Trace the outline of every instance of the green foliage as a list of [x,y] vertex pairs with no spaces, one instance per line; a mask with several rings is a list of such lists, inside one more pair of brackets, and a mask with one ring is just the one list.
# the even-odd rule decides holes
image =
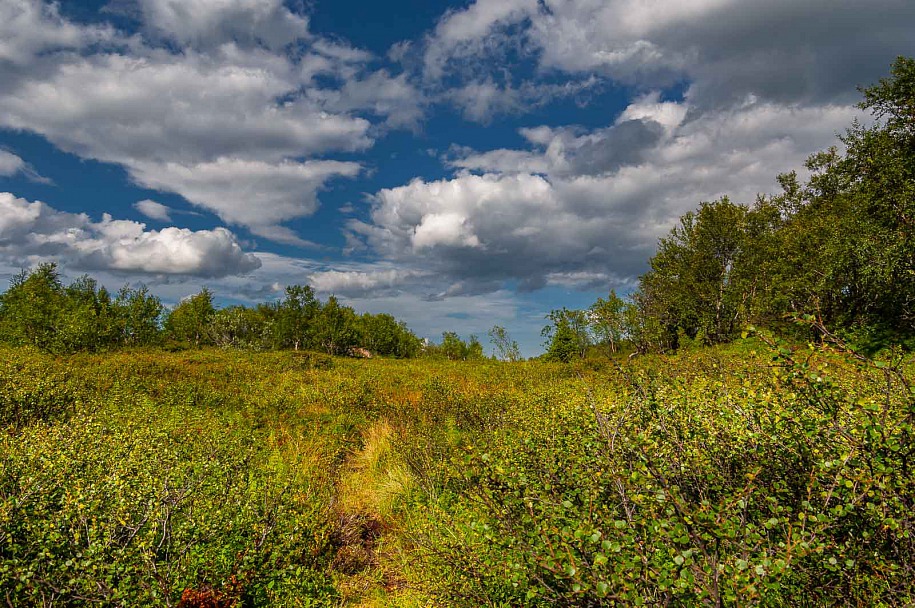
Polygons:
[[285,296],[274,308],[275,313],[272,328],[275,344],[282,348],[292,348],[296,350],[312,345],[315,341],[313,329],[314,321],[318,314],[321,306],[315,297],[313,289],[307,286],[292,285],[285,288]]
[[162,309],[161,303],[144,288],[134,289],[125,286],[113,301],[107,290],[89,276],[78,277],[71,285],[63,287],[55,264],[42,264],[30,272],[24,271],[13,278],[9,289],[0,300],[0,337],[5,342],[16,345],[31,345],[50,352],[65,353],[102,350],[122,346],[143,346],[158,343],[159,331],[158,322]]
[[55,365],[47,355],[41,355],[26,351],[18,351],[3,348],[0,363],[0,428],[7,427],[17,429],[37,421],[48,422],[65,417],[74,410],[81,397],[81,390],[77,381],[71,378],[67,370]]
[[41,264],[31,273],[23,272],[12,279],[9,290],[3,295],[0,311],[4,336],[10,343],[18,345],[29,345],[48,350],[55,350],[58,346],[58,330],[63,321],[63,313],[66,302],[64,288],[60,281],[56,265],[52,264]]
[[621,346],[622,340],[629,334],[626,315],[627,303],[617,295],[615,291],[611,290],[607,299],[599,298],[589,309],[588,314],[593,333],[598,344],[605,345],[610,353],[617,353]]
[[172,338],[182,342],[186,342],[198,347],[211,343],[209,327],[216,313],[213,303],[213,293],[204,287],[199,293],[185,299],[169,312],[165,322],[165,329]]
[[358,333],[361,337],[361,345],[374,354],[404,358],[415,357],[419,352],[421,345],[421,340],[412,333],[404,322],[399,322],[391,315],[382,313],[374,315],[367,313],[361,316],[358,321]]
[[516,362],[522,359],[518,343],[512,340],[504,327],[495,324],[492,329],[487,333],[495,348],[495,358],[505,361]]
[[[332,355],[349,355],[357,352],[404,358],[418,356],[422,343],[405,324],[386,314],[358,316],[332,296],[325,304],[318,300],[311,287],[295,285],[286,287],[282,300],[253,307],[233,306],[218,310],[214,306],[213,293],[206,289],[182,301],[163,318],[163,304],[143,286],[135,288],[125,285],[113,300],[108,291],[89,276],[80,277],[67,287],[61,283],[56,265],[44,264],[14,277],[8,291],[0,297],[0,341],[14,345],[31,345],[50,352],[65,353],[160,345],[168,336],[171,349],[211,345],[258,350],[268,349],[319,350]],[[474,355],[483,348],[474,346]]]
[[484,357],[483,346],[475,335],[471,335],[468,341],[464,342],[455,332],[444,332],[442,342],[435,350],[447,359],[454,361],[482,360]]
[[611,378],[538,387],[524,402],[512,405],[507,423],[476,439],[448,467],[450,474],[439,491],[424,498],[412,531],[414,542],[427,560],[424,581],[447,605],[792,605],[800,596],[817,605],[905,605],[915,600],[911,567],[915,544],[911,533],[915,475],[906,463],[911,454],[915,397],[905,377],[816,350],[803,355],[774,344],[774,366],[762,360],[748,366],[735,358],[706,353],[653,361],[639,368],[622,369]]
[[343,305],[332,295],[321,308],[315,326],[315,344],[323,351],[332,355],[346,355],[355,347],[359,346],[359,338],[357,326],[357,317],[352,309]]
[[545,326],[540,334],[547,340],[547,351],[544,357],[548,360],[566,362],[584,356],[591,341],[589,333],[589,325],[586,312],[578,310],[563,309],[553,311],[546,317],[551,321],[551,325]]
[[[792,347],[762,335],[737,345],[593,366],[587,361],[558,364],[547,362],[336,360],[306,352],[251,352],[205,348],[174,354],[136,350],[58,359],[29,349],[5,349],[0,375],[0,596],[19,607],[45,603],[176,604],[181,598],[248,606],[359,604],[376,592],[391,605],[792,605],[799,596],[817,605],[909,605],[915,598],[913,419],[912,365],[896,353],[872,362],[848,350],[835,335],[824,334],[840,351],[822,346]],[[803,321],[823,332],[814,317]]]
[[118,293],[115,302],[115,307],[118,312],[118,332],[124,346],[148,346],[158,344],[160,340],[160,334],[159,321],[164,309],[160,300],[156,297],[150,294],[147,287],[141,286],[135,289],[126,284]]
[[783,194],[759,198],[753,206],[736,205],[725,199],[700,205],[699,210],[686,214],[666,238],[662,239],[633,299],[642,317],[640,326],[655,324],[645,345],[662,352],[678,346],[680,336],[713,344],[732,340],[742,326],[751,323],[802,337],[785,318],[815,312],[825,323],[850,335],[891,337],[890,342],[904,341],[915,334],[915,237],[911,228],[915,205],[915,60],[901,57],[893,64],[891,77],[863,90],[864,100],[859,107],[872,111],[878,122],[868,128],[856,123],[840,138],[847,151],[842,155],[835,147],[811,156],[805,165],[812,175],[806,184],[799,183],[795,172],[779,176]]
[[239,306],[233,306],[216,310],[208,326],[208,334],[214,345],[222,347],[249,348],[258,349],[265,345],[267,336],[266,320],[259,310]]

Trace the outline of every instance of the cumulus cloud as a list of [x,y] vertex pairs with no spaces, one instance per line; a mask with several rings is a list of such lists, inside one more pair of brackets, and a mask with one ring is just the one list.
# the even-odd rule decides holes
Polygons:
[[160,221],[171,222],[170,212],[172,211],[170,207],[149,199],[144,199],[134,204],[133,207],[146,217]]
[[499,36],[501,27],[512,24],[537,11],[537,0],[479,0],[462,10],[449,10],[438,22],[435,29],[427,38],[424,59],[424,69],[426,76],[436,80],[444,74],[448,63],[459,58],[475,57],[488,50],[492,51],[496,47],[509,42],[509,37]]
[[635,100],[610,127],[598,129],[539,127],[521,131],[530,145],[525,149],[505,149],[479,153],[468,152],[449,162],[460,170],[453,178],[434,181],[417,180],[375,193],[369,221],[350,220],[350,234],[384,259],[395,260],[407,266],[431,268],[451,284],[441,295],[495,291],[513,283],[529,290],[551,285],[582,288],[631,286],[634,277],[642,273],[659,237],[663,236],[682,214],[701,202],[727,195],[738,201],[752,202],[757,194],[774,190],[776,174],[801,166],[808,153],[834,143],[834,133],[849,123],[856,109],[840,105],[805,108],[758,102],[689,119],[686,103],[660,102],[654,95]]
[[[821,0],[800,3],[790,0],[752,3],[741,0],[695,0],[676,2],[661,0],[559,0],[527,1],[477,0],[463,10],[447,13],[426,41],[426,72],[438,75],[449,70],[458,72],[470,61],[479,66],[482,58],[504,57],[505,46],[522,45],[522,55],[534,56],[541,70],[599,74],[616,81],[641,86],[664,87],[684,80],[692,84],[690,95],[697,105],[713,107],[743,99],[750,94],[781,103],[812,103],[851,99],[856,85],[867,84],[874,73],[881,73],[897,54],[914,52],[915,42],[909,33],[915,16],[915,5],[899,0],[877,0],[868,3]],[[506,27],[515,27],[514,36],[505,36]]]
[[350,248],[364,247],[385,259],[408,265],[432,267],[451,283],[440,296],[498,290],[512,283],[530,289],[551,285],[592,289],[597,284],[627,285],[642,271],[657,242],[686,210],[726,194],[743,203],[774,189],[778,172],[799,168],[808,154],[835,143],[834,135],[861,114],[852,106],[856,85],[873,81],[899,52],[915,52],[915,40],[907,33],[915,18],[915,5],[897,0],[880,0],[875,4],[776,1],[756,4],[733,0],[693,0],[675,3],[658,0],[567,0],[515,1],[477,0],[461,10],[447,12],[424,41],[423,75],[429,83],[447,82],[451,87],[445,95],[471,120],[486,122],[501,113],[521,111],[536,104],[536,89],[511,84],[512,69],[533,62],[536,75],[572,87],[586,78],[634,87],[639,94],[603,128],[547,125],[519,129],[527,145],[476,151],[454,145],[443,161],[457,172],[449,180],[417,180],[375,193],[369,220],[348,223]]
[[277,49],[297,40],[310,38],[307,18],[292,12],[286,8],[281,0],[136,0],[147,31],[182,45],[206,46],[219,45],[228,40],[241,44],[252,44]]
[[35,56],[51,51],[74,49],[93,43],[109,39],[113,35],[109,28],[97,26],[80,26],[69,22],[60,16],[57,4],[51,4],[26,0],[5,0],[0,6],[0,74],[8,75],[13,71],[9,68],[19,68],[32,62]]
[[[0,52],[0,75],[11,84],[0,89],[0,127],[40,134],[65,152],[122,166],[137,184],[184,196],[190,203],[212,211],[228,223],[245,226],[262,235],[281,235],[283,242],[296,242],[288,229],[277,229],[282,222],[312,214],[318,206],[316,193],[335,177],[352,177],[360,170],[357,163],[324,160],[329,153],[363,151],[373,144],[370,121],[357,114],[366,113],[385,118],[391,126],[415,125],[422,113],[418,95],[404,76],[368,69],[369,53],[308,33],[308,19],[289,10],[281,0],[137,0],[132,4],[142,26],[141,35],[128,35],[108,27],[74,24],[60,16],[55,6],[36,0],[11,0],[0,5],[0,22]],[[295,53],[284,47],[296,41]]]
[[280,221],[309,215],[317,209],[316,193],[328,179],[337,176],[355,176],[361,168],[357,163],[332,161],[281,162],[273,163],[219,157],[214,162],[193,164],[171,163],[136,163],[133,174],[134,180],[143,187],[177,192],[191,202],[213,211],[227,222],[246,226],[256,233],[280,235],[274,231]]
[[85,214],[76,214],[59,211],[40,201],[31,202],[7,192],[0,192],[0,257],[7,263],[28,265],[41,260],[58,260],[67,267],[78,270],[96,270],[131,273],[215,277],[248,273],[260,267],[261,262],[255,255],[244,252],[233,234],[224,228],[194,231],[173,227],[147,231],[145,224],[126,220],[116,220],[106,213],[98,223]]

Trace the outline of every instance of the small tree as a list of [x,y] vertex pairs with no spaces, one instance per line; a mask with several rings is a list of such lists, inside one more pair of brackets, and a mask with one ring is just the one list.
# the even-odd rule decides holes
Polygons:
[[160,300],[149,293],[147,287],[143,286],[136,288],[125,285],[118,293],[114,303],[118,321],[119,339],[124,345],[133,346],[146,346],[154,344],[160,340],[160,319],[164,309]]
[[494,346],[496,355],[500,360],[515,362],[521,360],[521,354],[517,342],[513,341],[504,327],[495,324],[488,334],[490,340]]
[[279,347],[291,347],[295,350],[311,346],[314,341],[313,334],[315,329],[313,325],[321,307],[320,303],[316,298],[313,290],[310,286],[292,285],[286,287],[284,299],[276,305],[273,329]]
[[579,310],[563,309],[552,311],[547,317],[553,324],[544,327],[540,334],[547,339],[547,349],[546,358],[550,360],[568,362],[577,357],[583,358],[590,343],[586,312]]
[[358,346],[359,339],[356,324],[356,315],[351,308],[340,304],[336,297],[330,296],[327,301],[321,308],[315,320],[314,327],[316,344],[327,353],[333,355],[347,355],[353,347]]
[[64,288],[60,280],[56,264],[47,263],[39,265],[31,273],[24,270],[12,279],[9,290],[4,294],[0,303],[0,320],[2,324],[4,340],[19,345],[31,345],[47,350],[52,350],[58,343],[59,331],[67,304]]
[[455,332],[444,332],[440,349],[443,355],[450,360],[464,360],[466,356],[467,346]]
[[592,332],[596,337],[599,343],[605,344],[611,353],[618,352],[620,343],[625,335],[626,320],[624,315],[626,306],[625,301],[617,295],[615,291],[611,290],[607,299],[599,298],[591,307],[588,312],[588,316]]
[[168,315],[165,325],[167,331],[173,338],[183,341],[192,342],[196,348],[210,342],[209,326],[215,314],[212,298],[212,293],[207,288],[203,288],[200,292],[180,302]]

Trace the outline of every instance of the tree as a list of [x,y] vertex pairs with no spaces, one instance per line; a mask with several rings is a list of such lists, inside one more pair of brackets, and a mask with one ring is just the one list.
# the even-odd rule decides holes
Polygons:
[[330,355],[347,355],[352,348],[358,346],[358,334],[356,326],[356,315],[352,309],[341,305],[335,296],[330,296],[325,304],[321,307],[314,324],[315,339],[317,346]]
[[121,343],[128,346],[148,346],[158,342],[161,334],[159,324],[164,308],[159,298],[150,294],[146,285],[135,288],[125,285],[118,293],[114,303],[118,320],[118,327]]
[[315,296],[314,291],[310,286],[292,285],[286,287],[284,298],[276,306],[273,329],[275,338],[279,347],[291,347],[295,350],[305,347],[310,347],[315,344],[313,323],[320,310],[321,306]]
[[443,338],[440,347],[441,352],[448,360],[464,360],[466,357],[467,346],[455,332],[443,332]]
[[23,270],[11,280],[10,287],[0,302],[0,318],[2,322],[4,339],[16,345],[32,345],[45,350],[52,350],[59,346],[59,332],[66,306],[66,295],[55,263],[43,263],[30,272]]
[[221,347],[252,348],[260,348],[263,344],[265,320],[258,310],[240,306],[232,306],[216,311],[209,325],[209,335],[214,344]]
[[422,342],[407,328],[405,323],[397,321],[391,314],[374,314],[365,313],[359,318],[358,331],[361,341],[361,345],[373,353],[401,358],[416,356]]
[[540,334],[547,339],[547,347],[546,358],[550,360],[568,362],[575,358],[583,358],[590,343],[586,311],[564,309],[554,310],[546,317],[551,321],[551,325],[545,326]]
[[64,289],[65,299],[60,314],[57,341],[64,352],[73,352],[83,350],[95,350],[116,345],[118,341],[117,313],[107,289],[99,286],[96,280],[84,274]]
[[495,324],[488,334],[489,338],[495,348],[495,353],[498,358],[504,361],[509,361],[513,362],[520,361],[522,357],[517,342],[513,341],[504,327]]
[[669,341],[676,344],[676,335],[681,332],[691,339],[714,343],[730,340],[741,327],[741,314],[742,285],[733,281],[743,251],[748,208],[731,203],[726,197],[717,201],[701,203],[697,211],[685,214],[666,238],[661,239],[657,252],[650,261],[651,270],[640,278],[640,289],[643,303],[651,308],[642,311],[656,318],[670,335]]
[[476,335],[471,335],[465,349],[464,360],[478,361],[485,359],[483,346]]
[[215,313],[212,293],[207,288],[203,288],[199,293],[183,300],[169,313],[165,323],[166,330],[174,338],[181,341],[192,342],[196,348],[211,342],[209,327]]
[[611,290],[607,299],[600,298],[588,309],[588,317],[592,333],[596,336],[598,343],[605,344],[611,354],[618,352],[620,343],[626,334],[626,320],[624,314],[626,304],[624,300],[617,295],[615,291]]

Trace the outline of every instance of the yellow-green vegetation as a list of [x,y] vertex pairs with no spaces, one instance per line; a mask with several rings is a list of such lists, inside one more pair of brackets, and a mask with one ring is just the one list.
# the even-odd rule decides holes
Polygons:
[[792,349],[751,339],[728,346],[657,356],[563,364],[338,359],[304,352],[249,353],[233,350],[131,351],[60,358],[25,349],[3,349],[0,361],[0,605],[338,606],[705,605],[908,605],[915,601],[915,492],[912,369],[890,355],[876,363],[815,346]]

